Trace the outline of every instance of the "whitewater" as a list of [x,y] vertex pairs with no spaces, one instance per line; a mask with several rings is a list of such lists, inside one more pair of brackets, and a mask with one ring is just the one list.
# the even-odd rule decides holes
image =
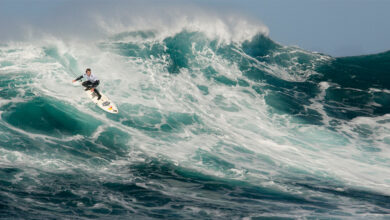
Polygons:
[[[321,218],[380,219],[390,217],[390,52],[364,56],[335,58],[327,55],[280,44],[270,39],[267,27],[241,18],[223,19],[200,16],[196,18],[184,18],[170,26],[137,20],[137,25],[115,25],[102,19],[97,20],[105,37],[84,40],[48,35],[37,39],[3,42],[0,49],[0,218],[37,219],[43,218],[86,219],[92,218],[113,219],[154,219],[158,218],[179,219],[244,219],[281,218]],[[79,87],[70,83],[87,68],[91,68],[101,81],[100,89],[117,104],[120,113],[116,115],[105,113],[89,100]]]

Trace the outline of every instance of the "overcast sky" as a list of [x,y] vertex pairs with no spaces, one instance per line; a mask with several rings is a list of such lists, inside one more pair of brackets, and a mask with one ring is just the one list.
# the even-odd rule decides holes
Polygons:
[[297,45],[303,48],[313,51],[317,51],[336,56],[353,55],[382,52],[390,49],[390,0],[275,0],[257,1],[253,0],[246,9],[255,15],[260,19],[269,27],[271,38],[285,45]]
[[390,0],[186,0],[171,0],[167,1],[159,0],[148,1],[100,0],[82,0],[78,1],[72,0],[0,0],[0,41],[8,40],[13,38],[17,39],[26,34],[25,29],[20,29],[27,24],[33,24],[33,27],[48,26],[58,30],[62,28],[66,31],[65,20],[69,20],[68,25],[73,28],[86,29],[90,26],[83,16],[76,17],[77,14],[82,14],[89,8],[94,9],[99,8],[98,13],[108,13],[105,9],[113,4],[134,9],[136,5],[143,10],[147,10],[167,4],[174,6],[189,7],[196,6],[201,9],[209,10],[216,13],[235,12],[263,22],[270,30],[270,38],[284,45],[295,45],[307,50],[320,52],[334,56],[358,55],[372,53],[376,53],[390,50]]

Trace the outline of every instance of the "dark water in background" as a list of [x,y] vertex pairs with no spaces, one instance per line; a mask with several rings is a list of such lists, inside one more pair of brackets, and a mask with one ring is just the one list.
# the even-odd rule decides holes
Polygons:
[[[201,31],[183,31],[163,36],[154,31],[124,32],[90,45],[86,45],[52,39],[38,43],[11,43],[0,46],[0,218],[63,218],[82,219],[86,218],[143,219],[165,218],[174,219],[244,219],[316,217],[331,218],[390,218],[390,52],[366,56],[335,58],[293,47],[285,47],[260,34],[244,41],[223,41],[218,38],[211,38]],[[69,82],[89,66],[101,80],[101,90],[117,104],[120,112],[117,116],[102,111],[89,101],[80,88]]]

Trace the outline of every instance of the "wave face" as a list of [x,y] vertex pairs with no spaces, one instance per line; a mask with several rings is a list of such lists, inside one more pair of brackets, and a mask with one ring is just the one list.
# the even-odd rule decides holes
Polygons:
[[[83,43],[52,38],[39,42],[24,42],[1,44],[0,49],[0,218],[122,218],[126,216],[142,219],[166,218],[173,219],[231,219],[271,217],[377,218],[387,216],[390,210],[390,52],[366,56],[337,58],[277,44],[265,35],[259,34],[239,40],[216,35],[212,36],[201,30],[184,29],[175,33],[165,34],[152,30],[124,31],[96,42]],[[113,115],[103,112],[87,99],[79,86],[72,85],[70,81],[89,67],[101,80],[101,90],[117,104],[121,114]]]

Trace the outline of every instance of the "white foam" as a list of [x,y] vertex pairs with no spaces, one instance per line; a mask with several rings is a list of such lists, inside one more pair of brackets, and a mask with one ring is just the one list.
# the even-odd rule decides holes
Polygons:
[[244,18],[234,14],[224,15],[208,12],[198,8],[191,7],[190,9],[179,8],[175,9],[162,9],[157,16],[155,11],[144,12],[149,16],[145,16],[145,14],[139,15],[139,13],[130,13],[124,16],[127,18],[123,20],[123,17],[115,16],[108,18],[103,16],[97,15],[95,17],[100,27],[107,33],[114,34],[130,31],[138,31],[142,30],[146,31],[153,30],[157,35],[157,39],[164,39],[167,37],[172,36],[184,30],[192,32],[201,32],[211,39],[216,39],[226,43],[233,42],[242,42],[250,39],[257,34],[261,34],[268,35],[269,31],[265,25],[258,21],[251,21],[247,18]]

